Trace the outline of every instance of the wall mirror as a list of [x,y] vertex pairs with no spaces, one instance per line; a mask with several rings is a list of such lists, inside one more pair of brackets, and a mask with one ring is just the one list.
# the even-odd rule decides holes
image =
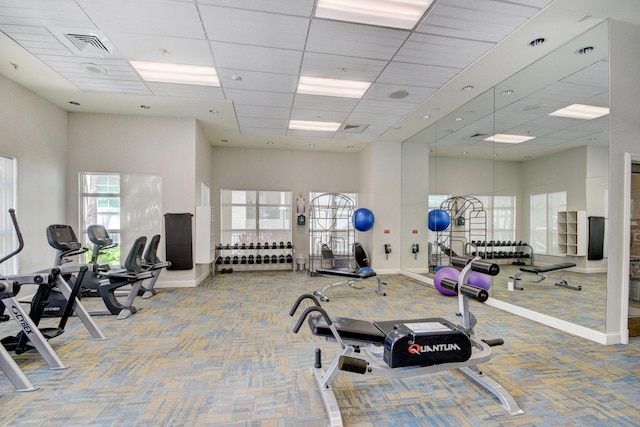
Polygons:
[[[403,143],[403,202],[402,269],[410,275],[419,274],[434,278],[434,267],[448,263],[446,251],[465,254],[490,251],[502,268],[501,274],[495,278],[490,292],[493,300],[515,307],[518,314],[535,313],[601,332],[605,331],[606,305],[606,233],[608,173],[609,102],[608,27],[605,21],[474,99]],[[472,233],[452,241],[450,245],[439,245],[435,233],[425,233],[428,211],[453,196],[470,196],[480,201],[487,216],[486,225],[487,241],[494,241],[494,247],[470,245],[478,237]],[[599,239],[587,237],[589,216],[601,220],[605,232],[601,233],[601,254],[591,255],[585,245]],[[537,274],[522,272],[512,291],[510,283],[521,268],[555,265],[567,262],[576,267]],[[560,110],[570,106],[578,110],[582,105],[599,107],[603,115],[590,119],[570,117]],[[525,142],[507,142],[499,135],[520,136]],[[425,249],[416,254],[408,252],[414,241]],[[461,231],[484,226],[464,224],[464,218],[458,226]],[[581,286],[580,290],[561,285],[570,285]]]

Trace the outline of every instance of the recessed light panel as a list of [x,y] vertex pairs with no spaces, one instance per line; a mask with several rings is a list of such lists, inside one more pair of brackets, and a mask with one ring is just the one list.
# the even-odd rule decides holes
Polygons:
[[435,0],[396,0],[392,1],[384,0],[318,0],[315,17],[343,21],[402,29],[413,29],[434,1]]
[[372,84],[370,82],[324,78],[301,76],[298,84],[297,93],[303,94],[329,96],[352,98],[361,98]]
[[206,86],[220,86],[216,71],[214,67],[191,65],[137,61],[130,61],[131,64],[145,81],[184,84]]
[[308,130],[315,131],[334,132],[338,130],[341,124],[342,123],[332,122],[309,121],[295,120],[290,120],[289,125],[289,129],[296,130]]
[[581,119],[588,120],[593,119],[604,116],[609,114],[609,108],[604,107],[600,107],[582,104],[573,104],[569,106],[551,113],[548,115],[563,117]]
[[518,144],[535,138],[536,137],[529,136],[510,134],[496,134],[484,139],[484,141],[487,141],[501,143]]

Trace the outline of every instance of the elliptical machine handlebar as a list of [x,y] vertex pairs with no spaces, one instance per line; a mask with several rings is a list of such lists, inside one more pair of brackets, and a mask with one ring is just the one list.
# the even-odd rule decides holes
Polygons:
[[19,245],[17,249],[12,252],[1,259],[0,260],[0,264],[11,258],[19,253],[23,250],[24,246],[24,241],[19,227],[14,209],[9,209],[9,213],[11,217],[15,232],[18,239]]

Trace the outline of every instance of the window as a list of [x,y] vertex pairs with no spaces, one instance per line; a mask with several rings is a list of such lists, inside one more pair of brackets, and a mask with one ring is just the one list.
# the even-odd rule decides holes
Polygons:
[[[16,159],[8,157],[0,156],[0,258],[4,257],[15,250],[18,246],[18,242],[12,221],[8,211],[16,207],[16,189],[17,163]],[[18,273],[18,256],[9,259],[0,265],[0,275],[10,275]]]
[[221,190],[221,243],[237,244],[284,242],[292,242],[292,193],[287,191],[231,190]]
[[487,240],[502,241],[512,241],[516,240],[516,200],[515,196],[476,196],[476,198],[482,202],[483,206],[487,213]]
[[[88,239],[86,231],[88,226],[96,224],[102,225],[106,228],[110,238],[120,245],[99,262],[114,265],[121,265],[121,255],[126,256],[130,247],[139,236],[143,235],[150,239],[152,235],[161,233],[162,221],[161,203],[162,197],[161,177],[156,175],[132,174],[80,173],[80,213],[78,237],[90,249],[94,246]],[[84,257],[89,260],[92,252],[87,252]]]
[[530,236],[534,253],[551,255],[560,253],[557,238],[557,217],[559,211],[565,211],[567,206],[566,199],[566,192],[555,192],[557,193],[540,194],[531,196],[531,213],[530,211],[531,223]]

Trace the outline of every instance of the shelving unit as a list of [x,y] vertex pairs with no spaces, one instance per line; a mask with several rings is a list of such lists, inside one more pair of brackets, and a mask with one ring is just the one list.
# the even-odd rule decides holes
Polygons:
[[558,214],[558,244],[560,253],[564,255],[577,256],[587,256],[587,220],[586,211],[560,211]]
[[[234,271],[255,271],[278,270],[290,270],[295,271],[295,250],[290,242],[284,242],[276,243],[269,243],[242,245],[226,245],[218,244],[216,247],[215,267],[216,271],[220,271],[231,268]],[[265,262],[267,256],[269,261]]]
[[195,264],[209,264],[215,260],[215,241],[214,212],[212,207],[208,206],[196,206],[195,223]]

